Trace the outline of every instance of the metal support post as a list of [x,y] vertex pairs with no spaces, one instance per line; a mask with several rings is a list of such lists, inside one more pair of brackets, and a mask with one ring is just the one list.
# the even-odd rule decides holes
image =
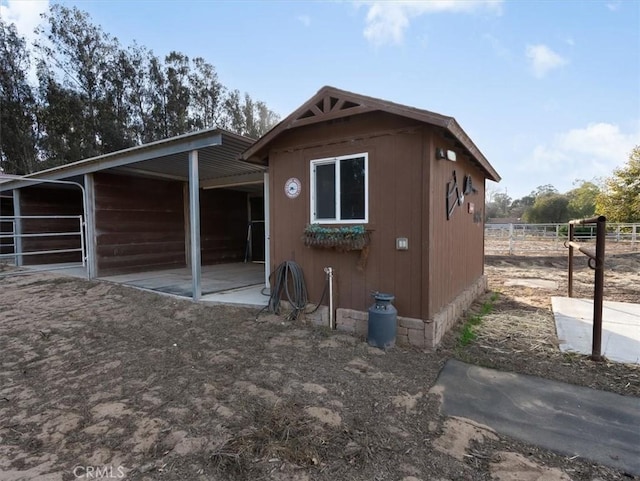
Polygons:
[[605,244],[606,232],[606,217],[600,216],[597,221],[595,263],[594,309],[593,326],[592,355],[592,360],[597,361],[602,360],[601,349],[602,325],[603,302],[604,280]]
[[568,240],[569,238],[568,251],[568,296],[569,298],[573,297],[573,252],[574,248],[572,244],[571,244],[574,240],[574,224],[570,222],[569,227],[569,233]]
[[198,151],[194,150],[189,153],[189,206],[190,228],[190,248],[191,260],[192,282],[192,296],[194,301],[201,299],[201,264],[200,241],[200,217],[199,184]]
[[22,236],[23,232],[21,208],[20,190],[16,188],[13,192],[14,224],[14,243],[15,265],[18,267],[23,265],[23,258],[22,254],[23,250],[22,245]]

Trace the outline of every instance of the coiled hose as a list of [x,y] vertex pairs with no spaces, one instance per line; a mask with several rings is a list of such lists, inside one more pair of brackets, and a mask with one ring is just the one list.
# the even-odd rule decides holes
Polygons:
[[272,289],[270,295],[268,305],[256,314],[256,319],[265,310],[276,315],[280,315],[280,303],[283,293],[286,294],[286,299],[292,307],[292,312],[287,316],[287,320],[297,320],[301,312],[307,314],[315,312],[318,309],[325,297],[328,283],[325,283],[325,287],[320,301],[316,307],[311,311],[305,313],[305,308],[308,303],[308,295],[301,267],[295,261],[284,261],[270,275]]

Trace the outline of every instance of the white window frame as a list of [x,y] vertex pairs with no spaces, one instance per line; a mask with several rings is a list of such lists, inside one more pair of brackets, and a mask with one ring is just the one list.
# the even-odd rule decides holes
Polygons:
[[[368,165],[368,152],[318,159],[314,159],[310,161],[310,223],[315,224],[364,224],[368,223],[369,206],[369,189],[368,176],[369,172]],[[364,157],[364,178],[365,196],[364,219],[347,219],[343,220],[339,218],[341,197],[340,186],[340,168],[335,169],[335,198],[336,203],[335,207],[336,219],[317,219],[315,211],[316,199],[316,186],[315,167],[319,165],[336,164],[343,160]]]

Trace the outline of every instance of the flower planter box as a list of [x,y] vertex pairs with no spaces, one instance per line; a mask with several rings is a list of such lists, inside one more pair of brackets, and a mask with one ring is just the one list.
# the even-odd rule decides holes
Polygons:
[[308,247],[334,249],[340,251],[362,250],[370,244],[370,233],[365,230],[363,226],[339,227],[323,227],[315,225],[309,225],[305,230],[303,237],[304,244]]

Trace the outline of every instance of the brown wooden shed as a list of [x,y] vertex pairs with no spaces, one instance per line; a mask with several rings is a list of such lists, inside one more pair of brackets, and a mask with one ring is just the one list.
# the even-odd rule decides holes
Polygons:
[[242,158],[268,167],[270,251],[271,270],[284,261],[295,260],[302,268],[311,300],[318,302],[326,282],[325,267],[333,267],[335,274],[336,328],[363,334],[367,328],[367,309],[372,303],[371,292],[376,291],[393,293],[398,311],[398,342],[426,348],[436,346],[446,331],[479,294],[485,292],[483,224],[485,180],[500,181],[499,175],[454,118],[326,86],[244,152]]

